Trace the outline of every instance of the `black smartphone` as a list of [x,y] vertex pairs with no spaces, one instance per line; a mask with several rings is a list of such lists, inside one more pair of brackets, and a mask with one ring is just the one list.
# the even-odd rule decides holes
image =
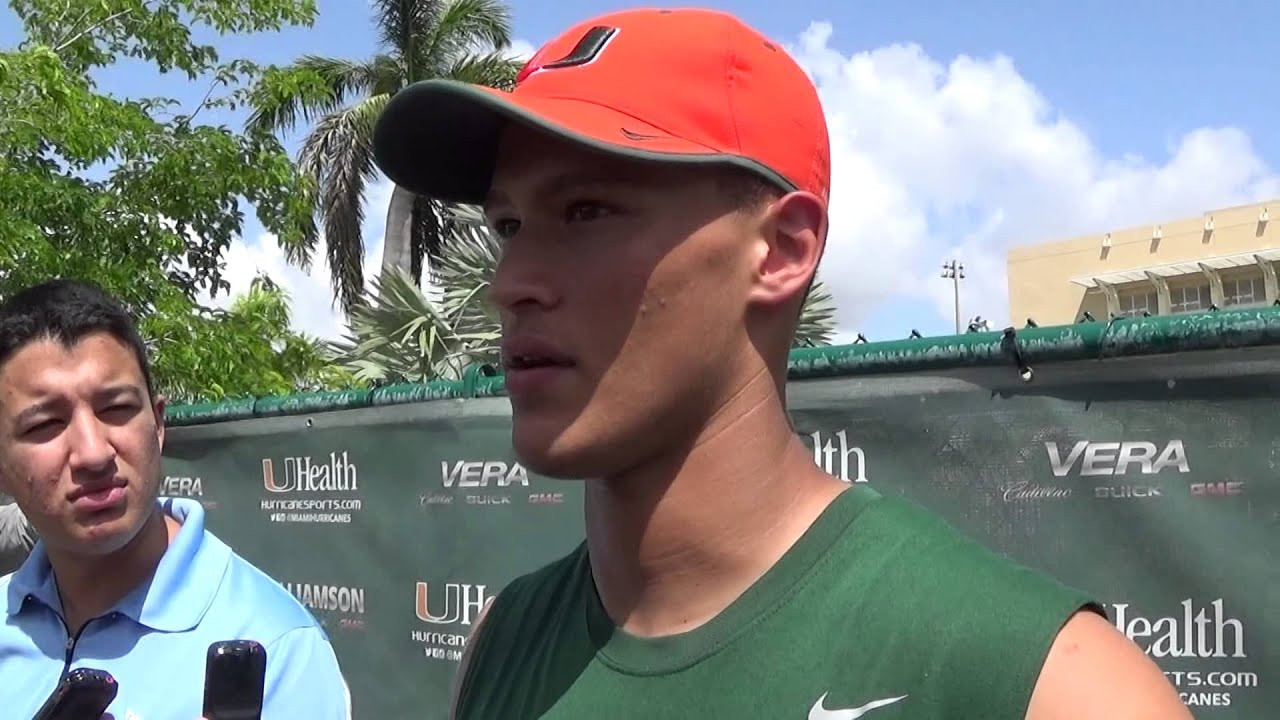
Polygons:
[[118,685],[113,676],[105,671],[88,668],[76,668],[65,674],[56,688],[32,720],[100,720],[117,695]]
[[206,660],[206,672],[203,705],[203,717],[209,720],[260,720],[263,702],[267,656],[265,648],[259,643],[251,640],[216,641],[209,647]]

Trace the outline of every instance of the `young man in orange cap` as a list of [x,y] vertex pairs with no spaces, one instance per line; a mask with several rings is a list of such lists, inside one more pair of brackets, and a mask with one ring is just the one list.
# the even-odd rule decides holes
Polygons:
[[510,93],[440,81],[419,82],[394,96],[374,133],[377,163],[395,183],[422,195],[481,205],[505,249],[490,291],[504,322],[503,350],[516,453],[535,472],[585,481],[586,542],[569,556],[511,583],[495,600],[472,635],[455,690],[453,716],[467,720],[542,718],[770,718],[1172,720],[1190,717],[1159,669],[1109,623],[1090,598],[989,553],[918,508],[823,474],[790,425],[784,397],[788,353],[798,314],[826,244],[830,157],[824,114],[810,79],[781,48],[728,14],[694,9],[645,9],[608,14],[577,25],[536,53]]

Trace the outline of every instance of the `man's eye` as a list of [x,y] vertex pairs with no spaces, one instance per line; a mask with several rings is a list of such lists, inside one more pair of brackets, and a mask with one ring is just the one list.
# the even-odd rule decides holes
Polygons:
[[505,239],[512,237],[519,229],[521,224],[518,220],[510,219],[497,219],[490,222],[490,226],[499,237]]
[[609,208],[599,203],[586,201],[571,204],[566,210],[566,220],[570,222],[591,221],[612,214]]
[[137,408],[131,404],[116,404],[106,408],[103,412],[103,414],[113,415],[117,417],[131,415],[136,412]]
[[54,418],[41,421],[26,427],[21,433],[22,436],[31,436],[55,431],[61,424],[60,420]]

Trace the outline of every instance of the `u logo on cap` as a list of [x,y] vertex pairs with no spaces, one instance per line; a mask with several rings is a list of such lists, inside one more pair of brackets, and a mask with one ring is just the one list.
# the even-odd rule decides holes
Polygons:
[[519,73],[516,79],[517,85],[539,70],[559,69],[584,65],[594,61],[608,43],[618,33],[618,28],[606,26],[594,26],[581,37],[570,52],[559,59],[546,63],[539,63],[541,52],[536,54]]

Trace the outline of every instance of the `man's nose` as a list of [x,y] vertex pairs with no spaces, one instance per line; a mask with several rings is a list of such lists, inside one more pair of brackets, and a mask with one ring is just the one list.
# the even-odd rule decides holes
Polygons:
[[523,241],[512,241],[507,245],[499,259],[488,292],[488,301],[502,313],[518,313],[522,308],[537,307],[548,309],[555,306],[561,300],[561,294],[557,289],[557,274],[552,259],[533,242]]
[[115,461],[117,454],[108,434],[109,427],[99,419],[95,413],[89,411],[76,414],[70,429],[72,450],[70,460],[74,470],[101,471],[110,467]]

